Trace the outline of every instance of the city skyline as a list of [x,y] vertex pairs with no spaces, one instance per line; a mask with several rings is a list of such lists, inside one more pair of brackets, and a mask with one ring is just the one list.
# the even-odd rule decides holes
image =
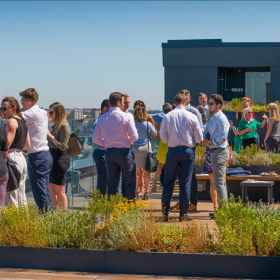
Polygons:
[[0,2],[1,29],[2,43],[0,47],[1,53],[0,88],[1,96],[10,95],[20,99],[18,93],[28,87],[35,87],[40,95],[39,106],[46,108],[55,101],[60,101],[67,108],[99,108],[102,100],[108,97],[111,92],[118,91],[129,94],[131,98],[131,108],[135,100],[142,99],[150,109],[160,109],[164,101],[164,69],[162,65],[162,51],[161,44],[169,40],[184,39],[221,39],[227,42],[280,42],[280,35],[274,31],[280,22],[278,15],[280,3],[275,1],[196,1],[155,1],[131,2],[127,1],[57,2],[37,2]]

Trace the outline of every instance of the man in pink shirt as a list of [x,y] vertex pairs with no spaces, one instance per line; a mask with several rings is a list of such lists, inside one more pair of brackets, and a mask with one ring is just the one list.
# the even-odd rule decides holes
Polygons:
[[[94,130],[92,139],[95,144],[105,147],[105,160],[107,173],[108,191],[108,195],[116,195],[119,180],[120,172],[122,172],[123,176],[124,189],[125,197],[130,200],[135,198],[136,172],[134,154],[130,148],[133,142],[134,142],[138,139],[138,135],[134,121],[130,118],[128,114],[122,111],[124,104],[124,99],[122,94],[118,92],[114,92],[110,94],[109,100],[111,108],[108,112],[100,117]],[[102,135],[103,138],[99,137]]]

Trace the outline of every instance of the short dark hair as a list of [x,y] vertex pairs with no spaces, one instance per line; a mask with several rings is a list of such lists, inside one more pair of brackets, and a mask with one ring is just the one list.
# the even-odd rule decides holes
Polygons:
[[110,104],[109,99],[106,99],[102,101],[101,106],[101,112],[105,106],[106,107],[109,108],[110,106]]
[[213,94],[210,96],[211,97],[209,98],[214,100],[216,104],[221,104],[221,108],[223,106],[224,100],[223,102],[223,97],[221,95],[217,94]]
[[207,95],[205,93],[201,92],[200,94],[199,92],[198,98],[202,96],[205,96],[207,99]]
[[177,93],[180,94],[184,94],[186,96],[190,95],[190,91],[186,89],[182,89]]
[[175,96],[174,101],[176,104],[182,104],[186,102],[186,95],[181,93],[179,93]]
[[116,106],[118,101],[122,101],[123,97],[123,94],[119,92],[115,92],[111,93],[109,97],[109,101],[111,106],[114,107]]
[[167,102],[168,103],[164,103],[163,106],[163,112],[166,114],[172,110],[172,105],[171,104]]
[[39,96],[35,88],[29,88],[25,89],[26,90],[20,92],[19,95],[24,98],[30,99],[36,102],[38,101],[39,97]]

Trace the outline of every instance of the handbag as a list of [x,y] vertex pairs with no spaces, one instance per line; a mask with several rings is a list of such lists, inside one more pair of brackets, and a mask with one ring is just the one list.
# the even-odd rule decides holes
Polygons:
[[72,157],[82,153],[82,152],[84,149],[82,144],[80,140],[76,134],[75,133],[71,133],[68,144],[68,149],[67,151],[69,156]]
[[151,173],[156,172],[158,164],[158,159],[157,161],[156,154],[151,152],[150,153],[149,144],[149,140],[148,125],[148,121],[147,124],[147,130],[148,146],[148,153],[145,164],[145,171],[149,172]]
[[6,162],[9,176],[7,184],[6,189],[7,192],[11,192],[19,188],[20,181],[21,177],[21,174],[19,170],[17,169],[16,162],[11,159],[8,157]]

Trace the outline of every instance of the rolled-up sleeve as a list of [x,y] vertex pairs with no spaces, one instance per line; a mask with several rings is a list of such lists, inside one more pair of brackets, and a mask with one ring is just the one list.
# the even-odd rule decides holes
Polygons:
[[203,140],[203,136],[202,129],[201,127],[198,119],[196,119],[195,121],[194,119],[192,126],[193,124],[193,130],[195,131],[193,131],[196,142],[199,143]]
[[135,124],[134,120],[131,119],[133,118],[129,118],[128,122],[127,123],[127,127],[130,139],[128,140],[130,140],[130,144],[133,144],[137,139],[138,141],[138,134]]
[[99,125],[98,127],[98,123],[97,123],[94,128],[93,134],[92,137],[92,142],[100,146],[104,147],[104,139],[102,138],[101,137],[102,134]]
[[167,120],[166,116],[165,116],[162,121],[160,131],[160,137],[163,143],[167,145],[168,145],[168,137],[167,124]]
[[217,119],[218,124],[217,129],[218,127],[218,134],[213,140],[213,141],[215,144],[216,145],[222,145],[227,139],[229,128],[229,123],[227,119],[223,119],[219,118],[220,119]]

